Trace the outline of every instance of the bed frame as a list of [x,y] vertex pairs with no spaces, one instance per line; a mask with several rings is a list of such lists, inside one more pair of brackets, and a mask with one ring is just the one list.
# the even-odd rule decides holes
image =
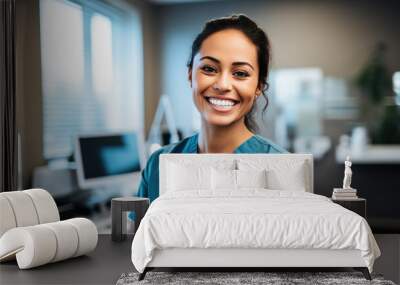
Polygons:
[[342,250],[298,249],[239,249],[235,248],[229,249],[193,249],[171,248],[173,249],[156,250],[152,260],[145,269],[139,276],[139,280],[143,280],[147,272],[156,268],[234,268],[238,271],[244,271],[251,268],[294,268],[298,267],[302,268],[306,267],[313,268],[326,268],[349,267],[362,272],[367,281],[372,279],[359,250]]
[[[139,280],[143,280],[147,272],[156,268],[228,268],[237,269],[237,271],[244,271],[251,268],[306,268],[328,268],[349,267],[362,272],[367,281],[372,279],[364,260],[362,259],[360,250],[301,249],[273,249],[233,248],[211,248],[207,249],[189,248],[170,248],[168,249],[157,249],[154,253],[153,259],[139,276]],[[160,157],[160,195],[165,192],[166,178],[166,172],[169,161],[181,161],[186,158],[192,162],[201,164],[205,162],[212,163],[213,160],[223,159],[254,159],[255,155],[259,158],[268,160],[295,159],[304,160],[307,165],[306,177],[308,178],[308,182],[306,186],[306,191],[313,193],[313,160],[312,155],[303,154],[201,154],[162,154]]]

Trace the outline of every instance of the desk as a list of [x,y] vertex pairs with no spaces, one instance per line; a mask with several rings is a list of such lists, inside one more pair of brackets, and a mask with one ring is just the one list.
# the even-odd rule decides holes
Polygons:
[[122,242],[111,242],[111,235],[99,235],[98,245],[94,251],[87,255],[55,263],[53,263],[27,270],[19,270],[16,261],[9,262],[0,264],[0,284],[4,285],[13,284],[13,285],[20,284],[115,284],[122,273],[135,271],[131,259],[131,248],[132,236]]
[[355,164],[400,164],[400,145],[368,145],[364,151],[357,153],[352,153],[351,149],[345,148],[339,145],[336,149],[336,160],[338,164],[343,164],[346,159],[346,155],[350,155],[351,161]]

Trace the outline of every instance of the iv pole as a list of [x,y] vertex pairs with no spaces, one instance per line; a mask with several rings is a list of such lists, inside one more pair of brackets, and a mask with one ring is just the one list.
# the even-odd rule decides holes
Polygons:
[[174,143],[179,141],[178,133],[177,130],[172,110],[171,102],[167,94],[162,94],[155,114],[155,116],[151,126],[149,136],[148,143],[150,154],[156,150],[161,147],[161,143],[162,121],[164,115],[165,117],[168,129],[171,135],[170,143]]

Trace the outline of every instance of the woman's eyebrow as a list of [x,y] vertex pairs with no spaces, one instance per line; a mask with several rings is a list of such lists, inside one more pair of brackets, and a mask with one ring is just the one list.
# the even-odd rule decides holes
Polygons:
[[[250,63],[246,62],[235,62],[231,64],[235,66],[247,65],[252,69],[254,70],[253,66]],[[220,60],[217,59],[211,56],[204,56],[200,58],[200,61],[206,59],[208,59],[217,63],[220,64]]]
[[249,63],[245,62],[234,62],[232,65],[236,66],[247,65],[252,69],[254,70],[253,66]]

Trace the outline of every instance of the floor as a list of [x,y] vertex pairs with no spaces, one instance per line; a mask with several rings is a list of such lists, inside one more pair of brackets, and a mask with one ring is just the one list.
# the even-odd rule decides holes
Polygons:
[[115,284],[122,273],[135,271],[130,259],[130,255],[131,239],[120,243],[112,242],[110,235],[99,235],[99,239],[98,244],[95,250],[87,256],[83,256],[55,263],[49,264],[29,270],[19,270],[15,261],[0,264],[0,285],[19,284]]
[[397,284],[400,284],[400,234],[373,234],[376,240],[381,251],[381,256],[375,261],[374,268],[374,272],[380,273],[387,279],[392,281]]
[[[374,273],[382,274],[385,278],[394,282],[397,284],[400,284],[400,234],[373,234],[376,240],[381,251],[381,256],[375,261],[374,268]],[[94,221],[98,229],[99,233],[107,234],[111,234],[111,220],[109,211],[106,210],[90,217],[90,219]],[[133,233],[134,224],[127,223],[127,228],[128,226],[127,233]]]
[[[19,270],[15,261],[0,264],[0,285],[35,284],[115,284],[122,273],[131,272],[135,271],[130,258],[131,238],[121,242],[112,242],[109,234],[100,234],[98,244],[95,251],[86,256],[83,256],[27,270]],[[377,260],[374,269],[374,273],[379,273],[384,275],[386,279],[391,280],[398,284],[400,267],[399,263],[400,255],[400,235],[375,235],[382,252],[382,256]],[[339,268],[327,270],[319,270],[315,268],[304,271],[348,271]]]

